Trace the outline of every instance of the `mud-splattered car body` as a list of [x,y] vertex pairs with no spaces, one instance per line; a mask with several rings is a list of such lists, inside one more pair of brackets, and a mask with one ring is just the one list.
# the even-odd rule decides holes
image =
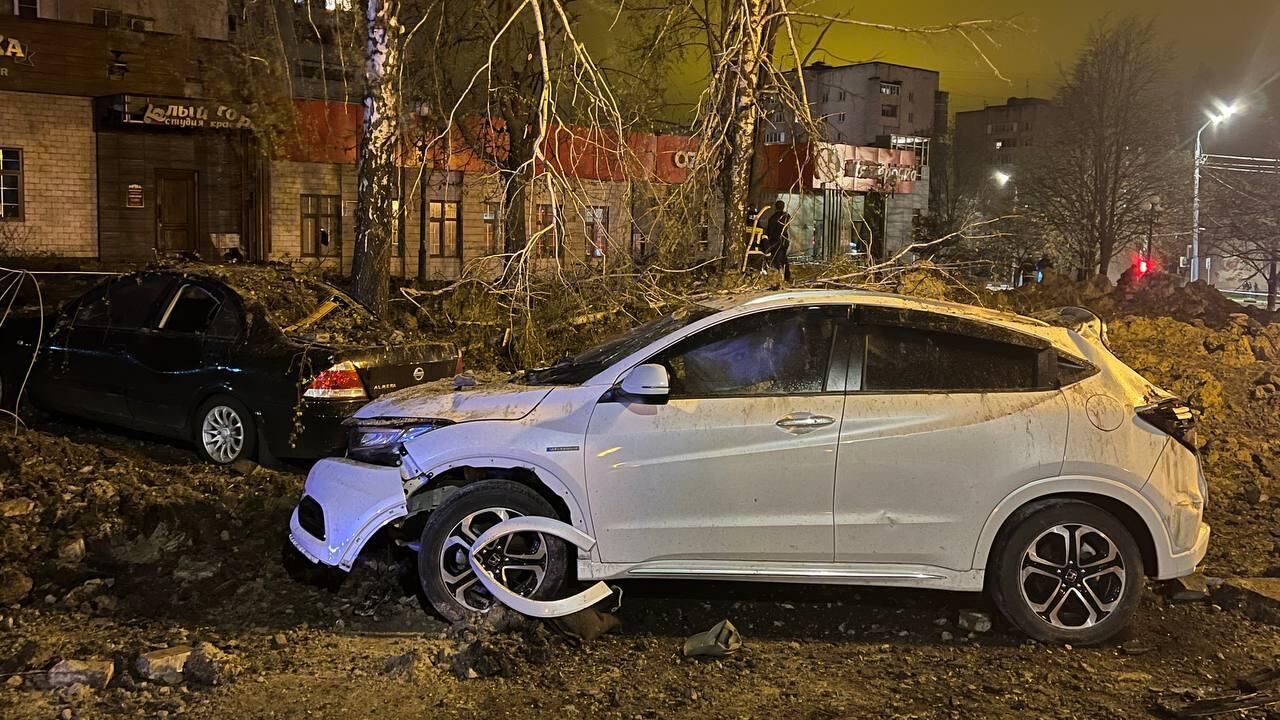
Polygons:
[[[56,316],[17,318],[5,328],[4,339],[18,350],[8,354],[4,369],[5,389],[12,395],[21,387],[37,407],[194,442],[199,450],[207,434],[202,413],[206,405],[246,415],[238,420],[242,435],[239,454],[252,459],[253,453],[285,458],[314,458],[342,451],[347,435],[342,422],[371,398],[456,373],[460,364],[458,350],[451,344],[383,340],[368,336],[346,337],[338,328],[344,314],[348,325],[371,323],[369,314],[335,288],[315,279],[296,277],[285,269],[202,266],[135,273],[104,281],[62,308]],[[254,287],[284,288],[299,309],[283,316],[278,298],[270,308],[266,298],[254,298]],[[230,462],[240,457],[215,457],[214,462]]]
[[[566,522],[597,542],[575,556],[578,579],[687,578],[892,585],[982,591],[993,569],[993,551],[1030,510],[1081,501],[1103,509],[1133,535],[1147,576],[1166,579],[1190,573],[1205,553],[1210,529],[1201,520],[1206,494],[1187,409],[1143,379],[1108,352],[1100,328],[1068,327],[967,306],[876,293],[794,292],[736,301],[655,321],[657,327],[508,383],[433,395],[414,389],[380,398],[356,413],[357,431],[396,428],[375,438],[390,454],[320,461],[311,472],[292,524],[293,543],[313,561],[348,569],[374,531],[432,510],[475,479],[499,477],[537,489]],[[1075,564],[1084,566],[1099,551],[1077,536]],[[821,348],[816,363],[802,353],[766,353],[788,345]],[[633,381],[642,376],[658,386],[653,395]]]

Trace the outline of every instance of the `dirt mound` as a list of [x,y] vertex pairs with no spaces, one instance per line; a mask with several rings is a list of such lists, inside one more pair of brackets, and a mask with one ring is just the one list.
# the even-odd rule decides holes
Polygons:
[[0,435],[0,514],[0,567],[12,575],[17,572],[39,581],[83,573],[88,566],[136,560],[130,553],[143,555],[173,549],[204,539],[217,539],[222,532],[257,520],[262,504],[283,497],[296,499],[299,477],[262,469],[243,477],[218,467],[196,463],[169,464],[147,457],[157,451],[148,445],[135,445],[127,452],[33,430],[7,428]]
[[1207,572],[1217,575],[1257,575],[1280,562],[1280,343],[1280,325],[1263,325],[1238,313],[1217,331],[1201,323],[1187,323],[1168,317],[1127,316],[1109,323],[1109,338],[1115,354],[1154,383],[1187,399],[1201,413],[1199,428],[1203,467],[1210,486],[1207,517],[1215,532],[1206,563]]

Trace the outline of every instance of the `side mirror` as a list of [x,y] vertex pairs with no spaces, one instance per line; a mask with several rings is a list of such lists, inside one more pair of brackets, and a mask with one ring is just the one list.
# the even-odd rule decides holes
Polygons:
[[622,380],[619,387],[620,393],[625,399],[644,404],[666,404],[669,397],[669,376],[665,367],[658,364],[643,364],[632,369]]

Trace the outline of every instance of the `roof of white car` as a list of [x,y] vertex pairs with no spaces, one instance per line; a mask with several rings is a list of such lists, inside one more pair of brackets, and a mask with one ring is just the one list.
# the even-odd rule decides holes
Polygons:
[[702,301],[704,305],[721,310],[743,307],[802,305],[808,303],[847,303],[868,306],[907,308],[941,313],[1004,325],[1014,329],[1032,332],[1052,326],[1037,319],[997,310],[959,303],[921,298],[891,293],[865,290],[842,289],[838,290],[806,290],[733,294]]

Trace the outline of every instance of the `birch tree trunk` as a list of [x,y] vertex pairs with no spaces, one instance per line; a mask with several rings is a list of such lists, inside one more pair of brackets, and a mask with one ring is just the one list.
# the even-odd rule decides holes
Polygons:
[[731,124],[728,136],[728,150],[723,174],[725,234],[724,243],[729,259],[736,264],[746,250],[747,211],[751,193],[751,184],[760,106],[761,75],[771,54],[777,20],[773,15],[775,4],[773,0],[742,0],[742,38],[727,118]]
[[365,0],[367,31],[364,114],[357,166],[357,205],[355,223],[356,240],[353,259],[353,295],[377,315],[385,314],[389,297],[390,258],[392,249],[393,201],[396,184],[396,156],[400,102],[395,81],[399,60],[399,0]]

